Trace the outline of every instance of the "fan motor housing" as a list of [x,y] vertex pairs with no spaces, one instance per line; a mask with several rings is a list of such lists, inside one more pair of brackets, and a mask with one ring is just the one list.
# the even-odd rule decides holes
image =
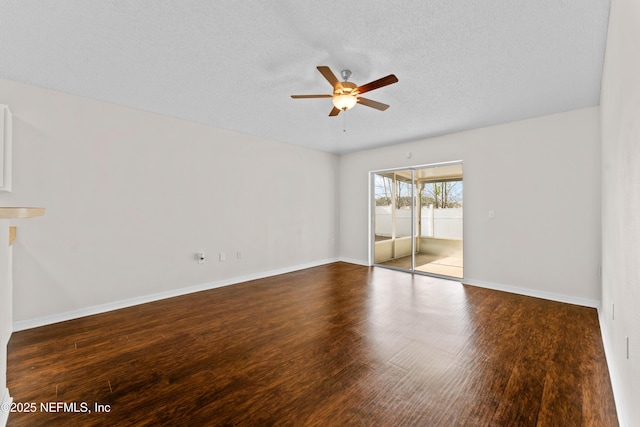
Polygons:
[[334,95],[351,94],[358,86],[351,82],[345,81],[343,82],[342,82],[334,88]]

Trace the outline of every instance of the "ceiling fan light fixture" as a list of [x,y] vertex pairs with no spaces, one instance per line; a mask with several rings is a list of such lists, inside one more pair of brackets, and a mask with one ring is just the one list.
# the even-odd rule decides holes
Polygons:
[[345,94],[337,94],[333,96],[333,105],[338,109],[344,111],[352,108],[357,104],[357,99],[355,95]]
[[341,74],[344,80],[341,83],[328,66],[318,66],[317,69],[330,84],[333,88],[333,94],[303,95],[291,95],[293,99],[308,98],[332,98],[333,108],[329,114],[330,117],[336,117],[341,111],[345,111],[352,108],[357,104],[362,105],[382,111],[387,109],[389,105],[366,98],[357,97],[362,94],[398,82],[397,77],[392,74],[370,82],[364,85],[358,86],[354,83],[347,81],[351,74],[350,70],[342,70]]

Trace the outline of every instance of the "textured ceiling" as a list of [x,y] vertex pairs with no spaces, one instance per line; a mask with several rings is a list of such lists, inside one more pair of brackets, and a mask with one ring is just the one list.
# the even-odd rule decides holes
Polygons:
[[[321,150],[342,153],[598,105],[610,0],[526,0],[314,1],[202,0],[180,1],[136,0],[129,1],[97,0],[0,0],[0,77],[8,79]],[[332,105],[330,99],[291,100],[290,94],[331,93],[331,87],[316,69],[316,65],[329,65],[338,76],[341,69],[350,68],[352,82],[362,84],[394,72],[400,82],[368,93],[366,97],[392,105],[385,113],[360,105],[336,118],[327,117]]]

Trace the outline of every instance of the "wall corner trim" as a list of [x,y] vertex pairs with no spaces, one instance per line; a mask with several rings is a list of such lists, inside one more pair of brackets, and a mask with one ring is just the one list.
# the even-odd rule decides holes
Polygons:
[[627,408],[625,404],[622,385],[616,364],[611,340],[608,334],[606,324],[602,307],[598,307],[598,316],[605,355],[606,359],[617,412],[618,420],[620,427],[625,427],[630,426]]
[[188,287],[112,302],[36,318],[13,322],[13,332],[34,328],[83,317],[115,310],[128,307],[188,294],[259,279],[274,276],[323,265],[339,261],[337,258],[317,261],[248,275],[230,278]]
[[10,407],[13,400],[9,392],[8,388],[5,388],[2,395],[2,399],[0,401],[0,427],[3,427],[7,425],[9,413],[10,413]]

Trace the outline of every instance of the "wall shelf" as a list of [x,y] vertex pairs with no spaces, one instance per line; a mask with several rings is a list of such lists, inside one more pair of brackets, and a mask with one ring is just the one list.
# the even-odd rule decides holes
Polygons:
[[17,227],[15,226],[11,226],[9,229],[9,246],[10,246],[15,242],[17,235]]
[[37,207],[0,207],[0,219],[16,219],[29,218],[41,216],[45,214],[45,208]]
[[[0,207],[0,219],[18,219],[31,218],[41,216],[45,214],[45,208],[37,207]],[[15,242],[17,234],[17,227],[13,226],[9,226],[9,247]]]

